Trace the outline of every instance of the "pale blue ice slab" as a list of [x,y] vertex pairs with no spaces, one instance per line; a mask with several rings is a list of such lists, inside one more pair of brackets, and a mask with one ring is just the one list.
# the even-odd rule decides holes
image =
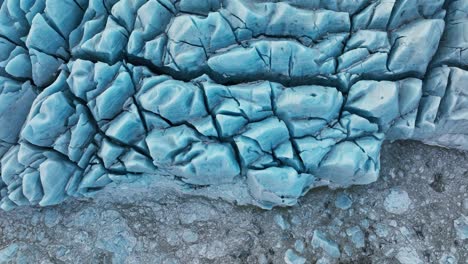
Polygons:
[[[200,188],[210,186],[232,186],[233,190],[245,185],[254,204],[264,208],[295,205],[301,196],[314,187],[325,186],[340,188],[377,181],[380,168],[380,148],[383,140],[416,139],[435,144],[468,149],[468,89],[467,54],[468,0],[448,1],[400,0],[382,1],[358,0],[330,1],[206,0],[200,1],[176,0],[2,0],[0,4],[0,160],[1,169],[0,188],[1,207],[6,210],[22,205],[53,205],[72,197],[90,196],[107,185],[164,175],[185,188]],[[335,256],[340,252],[318,232],[312,242]],[[350,233],[353,244],[361,245],[361,234],[355,230]],[[339,208],[348,208],[351,202],[340,196],[336,203]],[[294,262],[290,253],[287,260]]]

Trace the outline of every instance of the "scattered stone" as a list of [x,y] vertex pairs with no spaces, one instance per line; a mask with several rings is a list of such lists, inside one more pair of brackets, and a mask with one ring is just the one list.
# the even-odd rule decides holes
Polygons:
[[423,264],[424,262],[419,258],[418,254],[412,247],[408,246],[400,248],[396,256],[397,260],[402,264]]
[[179,235],[178,232],[174,231],[171,231],[166,234],[166,241],[169,245],[174,246],[178,246],[180,243]]
[[356,248],[363,248],[365,245],[365,237],[363,231],[357,226],[350,228],[346,230],[347,235],[351,237],[351,240],[353,244],[354,244]]
[[386,257],[390,257],[393,253],[394,254],[395,249],[393,248],[391,248],[389,249],[385,251],[384,250],[384,254]]
[[18,250],[19,246],[15,243],[13,243],[2,249],[0,249],[0,263],[13,263],[13,262],[12,258],[14,257]]
[[285,254],[284,259],[287,264],[304,264],[306,261],[306,259],[296,254],[292,249],[288,249]]
[[294,246],[295,250],[300,253],[303,253],[304,249],[304,244],[302,240],[296,240]]
[[[298,206],[286,209],[281,208],[270,211],[258,210],[248,206],[238,206],[214,199],[194,196],[189,197],[158,187],[145,194],[131,185],[126,189],[119,187],[107,187],[92,199],[69,200],[63,205],[44,208],[20,208],[12,212],[0,212],[0,252],[14,242],[19,247],[7,263],[153,263],[260,263],[285,263],[285,251],[290,248],[295,255],[306,259],[305,263],[352,264],[379,263],[394,264],[403,259],[404,254],[397,255],[402,247],[413,247],[421,262],[431,264],[463,264],[467,255],[466,239],[458,238],[455,223],[459,223],[467,213],[463,211],[464,199],[468,197],[467,189],[459,188],[467,185],[463,171],[457,174],[455,164],[468,165],[468,156],[442,149],[420,145],[410,142],[398,142],[384,145],[383,171],[388,171],[388,166],[412,167],[412,151],[427,152],[428,159],[440,159],[436,156],[444,156],[443,166],[433,169],[455,175],[443,195],[435,194],[427,184],[427,178],[399,177],[383,185],[377,184],[349,188],[346,192],[353,200],[353,206],[345,211],[333,206],[336,198],[332,191],[321,189],[309,193]],[[404,215],[396,215],[383,210],[383,200],[390,192],[389,186],[403,186],[412,199],[412,205]],[[330,239],[339,244],[340,259],[330,257],[323,249],[313,249],[311,242],[315,230],[320,230]],[[347,231],[359,228],[365,235],[365,247],[357,249]],[[273,219],[277,213],[291,226],[284,232]],[[402,166],[394,160],[397,155],[405,162]],[[54,217],[54,209],[59,213],[58,224]],[[171,246],[166,239],[168,233],[170,238]],[[424,230],[423,237],[417,233]],[[304,251],[299,252],[303,243]],[[213,246],[213,241],[221,241]],[[393,149],[389,156],[388,149]]]
[[407,192],[403,190],[396,188],[397,189],[392,189],[384,201],[384,207],[386,211],[395,214],[402,214],[406,212],[408,210],[411,203],[411,199],[409,197]]
[[401,234],[406,237],[410,237],[411,236],[411,232],[410,231],[407,227],[403,226],[404,227],[400,227],[400,230],[399,228]]
[[193,243],[197,241],[198,239],[198,234],[194,232],[189,229],[185,229],[182,233],[182,238],[185,242],[189,243]]
[[351,256],[353,255],[353,251],[352,247],[347,244],[348,245],[343,246],[343,250],[344,252],[347,256]]
[[341,194],[338,194],[336,199],[335,202],[335,206],[340,209],[344,210],[348,209],[352,206],[352,202],[353,203],[351,199],[348,195],[344,193],[339,193]]
[[44,217],[44,223],[47,227],[51,228],[55,226],[59,223],[60,219],[60,215],[56,209],[46,209],[46,211]]
[[313,234],[313,237],[311,243],[314,249],[315,248],[322,248],[326,254],[327,253],[330,256],[335,258],[339,258],[341,253],[339,247],[337,243],[327,238],[325,234],[321,231],[315,230]]
[[369,228],[370,224],[368,219],[363,219],[360,223],[361,227],[365,228],[365,229]]
[[226,253],[226,244],[219,240],[216,240],[214,241],[208,245],[206,253],[206,257],[211,260],[224,256]]
[[398,225],[398,224],[395,220],[391,220],[389,223],[389,225],[393,227],[397,227]]
[[384,238],[388,236],[389,232],[389,228],[385,225],[381,223],[377,223],[375,226],[375,231],[376,235],[380,237],[380,238]]
[[301,218],[296,215],[295,215],[291,218],[291,222],[293,225],[297,225],[301,224],[302,220],[301,222]]
[[329,261],[331,260],[325,257],[323,257],[319,259],[316,263],[317,264],[329,264],[333,262]]
[[285,230],[289,228],[290,226],[288,222],[284,219],[282,215],[278,214],[277,213],[274,217],[274,220],[279,227],[283,230]]
[[458,262],[457,258],[454,256],[450,254],[442,254],[444,255],[440,258],[439,263],[440,264],[457,264]]
[[463,240],[468,239],[468,217],[464,215],[461,215],[459,218],[454,221],[454,225],[458,239]]
[[462,208],[465,213],[468,213],[468,198],[465,198],[463,201],[462,206],[463,206]]

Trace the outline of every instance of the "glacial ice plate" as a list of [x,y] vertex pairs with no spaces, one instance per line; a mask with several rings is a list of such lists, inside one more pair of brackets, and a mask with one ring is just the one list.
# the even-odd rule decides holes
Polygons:
[[246,185],[254,204],[264,208],[293,205],[298,198],[314,187],[325,186],[335,188],[374,182],[378,179],[380,146],[384,140],[411,139],[468,150],[468,0],[298,0],[276,1],[254,0],[0,0],[0,154],[1,158],[0,207],[5,210],[24,205],[48,206],[60,203],[69,197],[88,197],[107,185],[136,181],[144,176],[159,175],[194,189],[218,186]]

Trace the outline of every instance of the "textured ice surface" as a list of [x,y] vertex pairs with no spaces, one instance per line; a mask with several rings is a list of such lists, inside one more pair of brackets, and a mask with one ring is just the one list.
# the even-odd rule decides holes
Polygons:
[[423,0],[379,1],[364,0],[322,1],[173,0],[0,0],[0,102],[1,208],[8,210],[18,205],[54,205],[69,197],[89,196],[109,184],[134,181],[146,176],[164,175],[173,182],[183,183],[190,188],[229,186],[231,190],[245,184],[254,203],[265,208],[281,205],[292,205],[307,191],[317,186],[343,187],[374,182],[378,177],[380,147],[384,139],[417,139],[436,144],[468,149],[468,42],[468,0],[427,1]]

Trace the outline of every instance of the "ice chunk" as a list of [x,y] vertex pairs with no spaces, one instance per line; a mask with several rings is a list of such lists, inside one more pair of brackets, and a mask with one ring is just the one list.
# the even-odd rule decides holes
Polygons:
[[396,214],[402,214],[406,212],[409,208],[411,201],[407,192],[403,190],[399,189],[392,189],[386,198],[385,197],[384,204],[385,210],[391,213]]
[[335,205],[336,207],[344,210],[349,209],[352,205],[353,202],[352,202],[351,198],[347,195],[343,193],[339,193],[341,194],[338,194],[336,199],[335,201]]
[[341,253],[338,244],[335,242],[331,240],[326,237],[326,234],[321,231],[315,230],[313,234],[313,239],[312,237],[311,243],[314,248],[321,248],[328,255],[334,258],[339,258]]
[[465,240],[468,239],[468,216],[467,218],[464,214],[454,221],[454,222],[457,238],[461,240]]
[[298,174],[293,168],[287,167],[271,167],[263,170],[250,170],[247,172],[248,182],[252,195],[261,202],[262,206],[267,208],[273,205],[290,205],[295,204],[297,200],[302,194],[305,187],[309,185],[315,178],[309,174]]
[[357,226],[355,226],[346,230],[347,235],[351,237],[351,240],[355,247],[358,248],[363,248],[365,245],[365,237],[364,232]]
[[291,249],[288,249],[285,254],[284,259],[287,264],[303,264],[307,261],[306,260],[305,258],[298,255]]

